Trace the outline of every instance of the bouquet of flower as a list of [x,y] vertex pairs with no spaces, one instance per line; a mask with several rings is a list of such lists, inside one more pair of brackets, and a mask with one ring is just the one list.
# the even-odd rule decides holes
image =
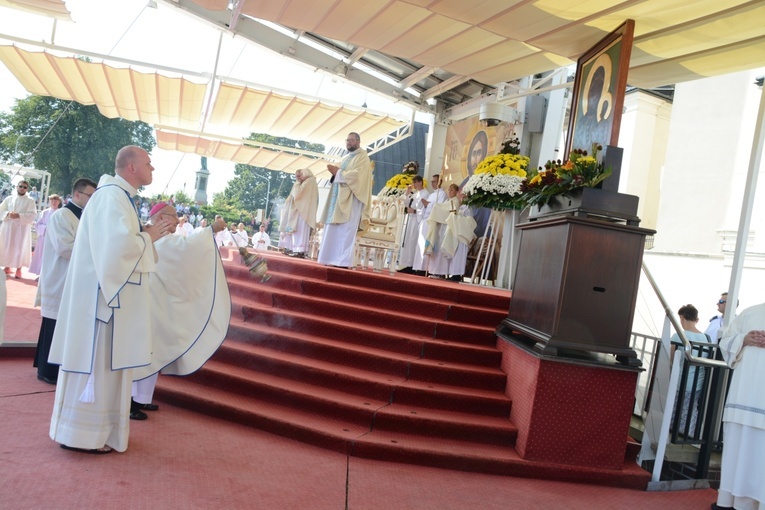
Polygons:
[[568,162],[563,163],[559,161],[548,161],[545,166],[529,173],[521,188],[523,205],[528,206],[536,205],[541,206],[546,205],[553,196],[563,194],[579,188],[594,187],[606,178],[611,175],[611,169],[598,162],[597,155],[602,148],[599,144],[593,144],[592,155],[588,155],[587,151],[576,149],[571,151]]
[[504,143],[502,151],[496,155],[488,157],[481,162],[462,190],[464,197],[463,203],[480,207],[503,208],[518,208],[520,204],[518,200],[521,192],[521,186],[526,176],[526,171],[529,161],[528,157],[520,155],[518,149],[519,141],[515,139]]
[[415,161],[411,161],[404,165],[402,173],[400,173],[395,175],[387,181],[385,187],[378,193],[378,197],[382,198],[387,197],[397,197],[401,196],[405,193],[408,186],[412,184],[414,175],[417,175],[419,168],[419,164]]

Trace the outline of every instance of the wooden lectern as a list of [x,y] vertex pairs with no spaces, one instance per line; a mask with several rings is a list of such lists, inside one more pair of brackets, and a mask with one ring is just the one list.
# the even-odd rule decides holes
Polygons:
[[563,215],[532,221],[519,225],[522,235],[514,286],[508,316],[499,326],[498,333],[504,337],[517,337],[518,333],[534,342],[534,350],[546,355],[558,355],[567,350],[614,354],[620,362],[632,366],[641,366],[636,354],[630,347],[631,327],[636,301],[645,237],[654,231],[633,226],[593,218]]

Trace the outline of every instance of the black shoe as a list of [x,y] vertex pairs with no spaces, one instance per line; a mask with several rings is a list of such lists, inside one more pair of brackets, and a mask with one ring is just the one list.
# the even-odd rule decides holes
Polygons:
[[148,416],[147,414],[139,410],[135,410],[130,413],[129,418],[132,420],[145,420],[149,417]]
[[410,267],[406,267],[398,270],[398,272],[405,274],[413,274],[413,269],[412,271],[411,265]]
[[413,271],[413,275],[414,274],[418,276],[426,276],[426,272],[423,270],[421,271]]
[[462,275],[453,275],[449,277],[448,280],[454,282],[458,282],[458,283],[462,281],[463,277]]
[[55,386],[57,383],[57,381],[55,380],[50,379],[44,376],[38,375],[37,374],[37,379],[39,380]]
[[156,404],[151,403],[147,404],[146,404],[134,402],[131,406],[131,410],[150,411],[157,411],[160,407]]
[[712,504],[711,505],[711,509],[714,510],[734,510],[734,507],[726,507],[720,506],[715,503],[714,503]]

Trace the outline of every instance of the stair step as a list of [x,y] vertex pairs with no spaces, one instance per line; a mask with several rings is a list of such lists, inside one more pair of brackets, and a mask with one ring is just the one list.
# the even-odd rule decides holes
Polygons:
[[479,416],[469,414],[423,408],[396,403],[392,403],[376,411],[374,417],[374,425],[373,430],[378,431],[401,432],[413,434],[431,434],[443,437],[513,447],[517,434],[517,428],[506,418]]
[[290,258],[277,253],[266,253],[271,279],[265,282],[251,276],[235,250],[221,249],[232,298],[232,316],[226,340],[203,368],[186,378],[160,377],[156,399],[354,456],[477,472],[583,482],[644,489],[648,476],[631,458],[634,448],[628,448],[623,470],[608,470],[521,460],[514,447],[519,432],[509,418],[512,404],[505,394],[506,378],[495,331],[509,310],[510,292],[411,276],[319,266],[315,261]]
[[374,399],[388,401],[405,398],[407,403],[438,409],[461,411],[493,416],[509,416],[510,402],[504,394],[491,389],[456,386],[444,380],[406,380],[407,373],[389,374],[375,372],[358,367],[340,366],[335,363],[272,350],[261,346],[243,345],[226,341],[211,361],[225,363],[257,372],[276,375],[286,380],[295,380],[322,387],[335,389],[347,393]]
[[[427,432],[434,437],[471,439],[475,441],[513,447],[517,431],[507,418],[483,417],[467,414],[405,406],[348,394],[335,390],[318,387],[298,381],[285,382],[282,378],[266,374],[252,374],[243,369],[211,361],[205,371],[194,374],[186,381],[198,386],[198,392],[205,394],[209,391],[227,391],[246,397],[247,400],[234,399],[242,413],[252,412],[257,414],[264,403],[321,415],[326,418],[347,422],[359,427],[404,431]],[[180,388],[171,384],[163,385],[163,399],[173,398],[171,394],[190,392],[187,387]]]
[[[448,366],[474,366],[478,368],[497,368],[501,361],[501,354],[497,349],[481,346],[465,345],[448,341],[421,339],[409,339],[415,342],[410,348],[391,349],[386,347],[392,342],[402,341],[398,336],[375,345],[359,345],[323,336],[319,337],[305,333],[245,322],[232,318],[227,339],[253,345],[258,345],[281,351],[352,365],[364,364],[371,370],[387,372],[404,366],[403,363],[418,359],[425,361],[450,363]],[[495,370],[495,374],[503,374],[500,370]]]
[[412,353],[413,342],[421,344],[423,340],[433,338],[466,344],[492,347],[496,346],[496,335],[493,330],[462,325],[435,322],[435,329],[428,335],[405,335],[400,331],[380,325],[367,324],[356,322],[353,317],[348,317],[345,322],[341,319],[332,319],[309,313],[295,312],[291,310],[252,306],[238,303],[236,308],[240,309],[245,322],[281,328],[286,330],[310,334],[319,337],[325,336],[363,345],[384,345],[387,350],[404,349],[398,352]]
[[634,463],[625,463],[621,470],[599,469],[531,461],[522,459],[513,448],[453,439],[443,439],[436,442],[423,435],[411,434],[380,430],[375,430],[354,441],[351,455],[366,458],[408,463],[449,469],[507,476],[535,478],[552,480],[604,485],[641,490],[646,490],[646,472]]

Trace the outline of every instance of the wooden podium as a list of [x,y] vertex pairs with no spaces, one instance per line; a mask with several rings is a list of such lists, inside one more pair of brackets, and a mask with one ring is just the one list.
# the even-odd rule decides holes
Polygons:
[[528,222],[517,227],[522,233],[520,250],[508,316],[498,327],[498,334],[506,338],[521,335],[534,342],[534,350],[547,355],[558,355],[567,350],[614,354],[619,362],[632,366],[641,366],[636,354],[630,347],[631,331],[646,235],[653,234],[651,230],[603,220],[566,215]]

